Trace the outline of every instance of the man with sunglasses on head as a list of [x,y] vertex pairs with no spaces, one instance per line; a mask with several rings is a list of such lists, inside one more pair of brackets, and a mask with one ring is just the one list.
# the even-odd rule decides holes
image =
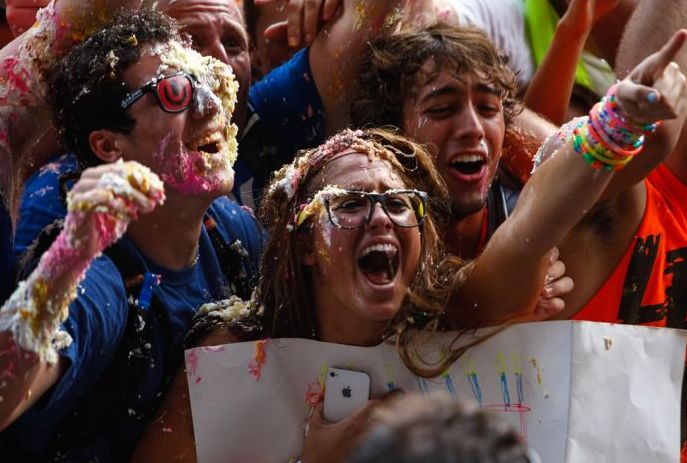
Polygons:
[[[12,320],[12,299],[0,311],[0,349],[15,368],[0,386],[0,425],[4,453],[24,461],[126,461],[182,360],[182,343],[193,314],[201,304],[235,295],[250,297],[250,276],[257,273],[257,260],[262,248],[262,232],[252,216],[226,198],[232,187],[237,130],[231,119],[237,88],[230,68],[215,59],[201,56],[182,41],[168,17],[153,11],[120,15],[113,23],[73,49],[51,74],[50,91],[56,125],[63,143],[76,154],[81,165],[97,167],[86,169],[70,194],[66,225],[45,255],[55,257],[54,266],[60,268],[66,255],[88,270],[74,293],[60,290],[59,275],[35,283],[35,271],[26,282],[33,288],[46,287],[46,300],[28,299],[46,310],[27,326],[43,326],[43,319],[53,317],[60,297],[75,297],[68,307],[68,316],[57,330],[70,342],[35,350],[21,335],[27,309]],[[82,243],[55,255],[55,246],[64,246],[65,239]],[[119,161],[134,161],[148,167],[162,182],[140,166],[131,173],[131,164]],[[155,185],[164,186],[164,204],[161,190],[155,197]],[[42,259],[36,271],[47,271]],[[124,237],[108,247],[124,229]],[[55,238],[44,234],[38,243]]]

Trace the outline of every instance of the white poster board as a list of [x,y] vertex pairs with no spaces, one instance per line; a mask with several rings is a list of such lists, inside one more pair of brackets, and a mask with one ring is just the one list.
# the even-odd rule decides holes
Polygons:
[[363,348],[298,339],[282,339],[186,350],[186,361],[198,458],[203,463],[225,462],[282,463],[301,454],[303,423],[309,410],[308,399],[321,390],[326,369],[331,366],[366,371],[371,377],[371,397],[378,397],[394,387],[426,393],[436,390],[447,391],[455,399],[472,400],[503,415],[538,452],[544,462],[640,461],[645,462],[679,462],[681,384],[685,360],[685,332],[676,330],[589,322],[558,321],[517,325],[509,328],[471,349],[446,372],[435,379],[421,379],[408,372],[392,345]]

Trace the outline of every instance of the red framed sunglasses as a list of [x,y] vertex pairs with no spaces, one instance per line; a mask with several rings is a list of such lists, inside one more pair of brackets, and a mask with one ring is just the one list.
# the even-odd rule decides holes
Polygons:
[[195,77],[183,71],[180,71],[176,73],[168,76],[159,76],[152,79],[139,88],[131,92],[121,100],[120,104],[121,110],[126,110],[134,104],[147,93],[151,92],[154,94],[160,108],[164,111],[170,113],[178,113],[182,112],[191,106],[194,95],[194,88],[199,85]]

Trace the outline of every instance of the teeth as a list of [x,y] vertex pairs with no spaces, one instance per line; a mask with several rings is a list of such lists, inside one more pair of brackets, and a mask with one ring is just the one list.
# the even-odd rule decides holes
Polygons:
[[200,139],[196,140],[189,144],[194,149],[198,150],[198,147],[203,146],[214,143],[219,146],[222,141],[222,133],[215,132],[204,137]]
[[452,163],[463,163],[476,162],[480,162],[484,159],[481,156],[477,155],[460,155],[453,159]]
[[391,257],[395,256],[399,249],[395,245],[388,243],[384,244],[379,244],[371,245],[365,248],[362,253],[362,257],[364,257],[370,253],[375,251],[379,252],[383,252],[387,254],[387,255]]

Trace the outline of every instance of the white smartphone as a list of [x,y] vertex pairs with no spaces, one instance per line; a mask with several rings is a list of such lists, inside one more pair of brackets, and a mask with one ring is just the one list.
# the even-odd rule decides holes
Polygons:
[[336,422],[346,417],[362,405],[369,399],[370,385],[370,378],[368,374],[363,372],[351,370],[335,368],[328,368],[325,384],[324,407],[324,418],[329,422]]

